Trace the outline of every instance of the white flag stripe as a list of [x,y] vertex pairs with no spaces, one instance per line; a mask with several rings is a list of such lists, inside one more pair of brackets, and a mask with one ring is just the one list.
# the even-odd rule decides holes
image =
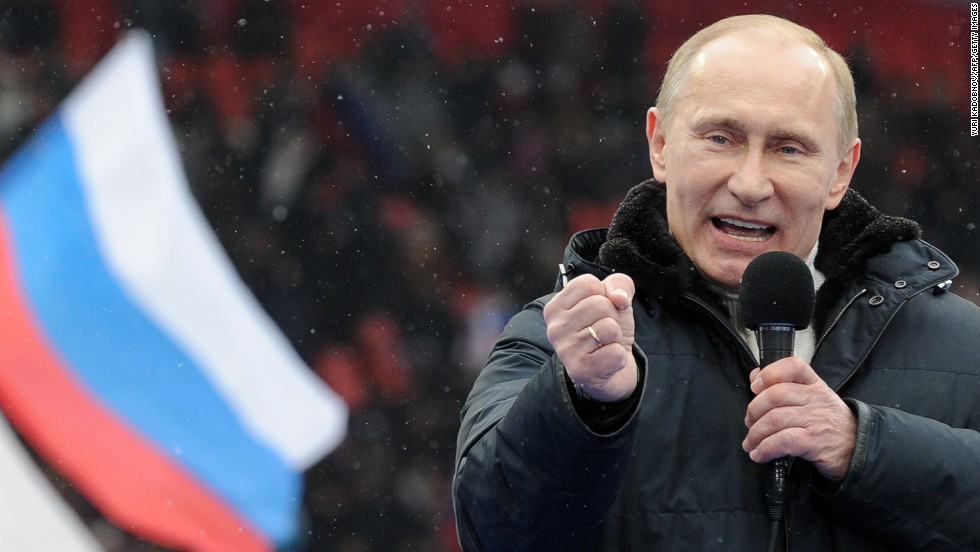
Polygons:
[[0,415],[0,550],[23,552],[97,552],[103,550],[97,541],[70,507],[52,486],[20,442],[4,418]]
[[[94,225],[105,259],[131,297],[177,342],[184,346],[254,434],[278,450],[289,464],[301,471],[338,445],[346,430],[346,408],[342,401],[310,371],[238,277],[190,193],[161,103],[149,36],[134,31],[80,85],[65,104],[65,125],[80,150],[79,165]],[[111,83],[128,82],[128,89],[120,89]],[[121,152],[128,154],[108,157],[107,152]]]

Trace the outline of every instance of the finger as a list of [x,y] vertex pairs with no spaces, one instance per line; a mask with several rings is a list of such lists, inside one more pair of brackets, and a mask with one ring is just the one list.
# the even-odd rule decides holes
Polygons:
[[571,280],[562,290],[555,294],[552,298],[545,306],[545,310],[546,316],[553,313],[557,310],[569,310],[586,298],[592,296],[605,294],[605,287],[599,279],[590,274],[584,274]]
[[603,345],[607,345],[615,343],[621,343],[623,339],[623,330],[618,320],[607,316],[596,321],[589,325],[592,329],[590,333],[588,327],[584,330],[592,337],[592,332],[595,333],[594,339]]
[[[571,335],[579,342],[591,345],[585,350],[590,351],[600,344],[608,344],[618,341],[618,328],[616,323],[610,316],[610,312],[616,312],[609,301],[603,295],[593,295],[585,298],[577,304],[566,310],[551,313],[545,317],[549,338],[556,339]],[[593,339],[592,331],[597,333]]]
[[632,299],[635,294],[635,288],[633,280],[627,274],[615,273],[602,280],[606,290],[606,295],[615,310],[613,317],[618,325],[620,332],[616,339],[628,349],[632,347],[634,341],[635,327],[635,321],[633,316]]
[[854,424],[826,421],[818,424],[804,426],[797,422],[784,429],[764,436],[762,431],[757,435],[749,435],[743,442],[743,449],[747,451],[752,460],[762,463],[786,456],[794,456],[812,462],[821,474],[829,479],[838,481],[842,479],[849,468],[856,442]]
[[618,310],[624,310],[630,307],[632,299],[635,293],[635,286],[633,280],[628,275],[621,273],[613,273],[605,278],[603,281],[605,295],[610,299]]
[[605,344],[602,338],[600,338],[598,332],[593,325],[588,325],[584,331],[587,337],[583,338],[586,342],[585,349],[588,352],[594,352],[597,350],[602,348]]
[[[609,301],[601,292],[603,288],[601,282],[593,278],[594,284],[592,291],[599,290],[600,294],[589,294],[590,288],[588,282],[582,285],[567,288],[554,297],[544,306],[543,313],[544,320],[547,326],[547,335],[553,344],[570,336],[578,340],[575,336],[582,333],[589,324],[616,311]],[[583,277],[579,277],[572,281],[576,282]]]
[[749,426],[749,430],[743,441],[743,448],[748,451],[758,447],[763,440],[783,431],[805,428],[809,421],[807,414],[804,409],[793,407],[780,407],[771,410]]
[[590,362],[595,368],[593,373],[594,379],[589,383],[596,384],[613,377],[627,365],[628,355],[625,348],[614,343],[613,345],[601,347],[593,351],[588,355]]
[[787,456],[804,456],[805,451],[802,445],[806,438],[806,431],[801,428],[789,428],[769,436],[753,448],[746,449],[751,459],[756,462],[763,463]]
[[747,427],[751,427],[768,413],[778,408],[795,407],[806,405],[813,393],[813,389],[805,385],[790,383],[782,383],[768,388],[759,393],[749,404],[746,410],[745,422]]
[[781,383],[812,384],[822,381],[814,370],[802,359],[790,356],[776,361],[761,369],[751,381],[750,389],[757,395],[768,388]]
[[615,344],[601,348],[595,355],[595,365],[591,371],[584,374],[580,382],[584,391],[594,399],[606,402],[624,399],[634,392],[638,383],[637,376],[637,369],[634,357],[621,346]]
[[849,409],[842,412],[837,407],[803,408],[780,408],[769,412],[750,428],[743,442],[743,448],[750,450],[757,447],[768,438],[790,430],[794,436],[792,451],[794,455],[803,456],[810,460],[815,460],[813,453],[828,444],[854,441],[850,438],[856,433],[856,424]]

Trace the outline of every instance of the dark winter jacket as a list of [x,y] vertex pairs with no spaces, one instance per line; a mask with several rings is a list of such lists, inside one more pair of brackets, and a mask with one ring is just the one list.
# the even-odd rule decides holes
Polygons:
[[[603,407],[573,399],[564,372],[547,338],[541,310],[550,295],[531,303],[507,325],[463,408],[453,491],[460,539],[466,551],[551,551],[598,550],[611,552],[712,550],[765,551],[770,527],[764,496],[766,466],[754,464],[740,446],[747,432],[743,420],[752,395],[746,379],[756,360],[721,308],[701,284],[698,273],[666,229],[663,186],[651,181],[637,186],[628,195],[609,228],[576,234],[566,251],[565,264],[574,274],[624,272],[635,280],[636,356],[644,381],[632,400]],[[839,207],[825,215],[815,266],[828,278],[818,293],[814,322],[819,340],[811,366],[854,409],[858,422],[857,443],[848,474],[839,485],[826,481],[804,460],[794,459],[788,477],[784,540],[789,551],[980,550],[980,308],[947,290],[958,269],[944,254],[919,238],[915,223],[879,213],[851,190]]]

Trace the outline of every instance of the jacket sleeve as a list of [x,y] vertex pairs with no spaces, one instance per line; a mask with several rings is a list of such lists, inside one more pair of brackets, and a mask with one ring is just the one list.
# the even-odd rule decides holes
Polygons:
[[891,408],[869,405],[859,401],[849,400],[858,415],[858,440],[850,469],[840,487],[828,497],[835,510],[853,524],[902,550],[980,550],[980,526],[977,522],[980,503],[980,433],[974,430],[953,428],[940,422]]
[[[588,549],[599,525],[616,496],[622,479],[622,466],[631,448],[635,415],[609,434],[595,434],[577,415],[565,381],[564,371],[548,342],[541,310],[543,303],[536,302],[514,317],[505,329],[463,407],[453,488],[454,504],[460,541],[465,551],[568,551]],[[636,361],[646,364],[641,352]]]

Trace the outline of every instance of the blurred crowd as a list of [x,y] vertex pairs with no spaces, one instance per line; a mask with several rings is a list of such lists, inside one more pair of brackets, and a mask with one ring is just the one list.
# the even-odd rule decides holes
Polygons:
[[[574,230],[606,225],[624,192],[650,175],[643,124],[669,54],[700,25],[731,14],[765,10],[811,26],[850,59],[857,78],[863,157],[853,186],[885,212],[918,219],[928,240],[950,253],[964,272],[954,289],[979,303],[978,140],[968,135],[968,6],[965,2],[885,1],[857,9],[848,2],[716,2],[705,8],[685,3],[614,0],[401,0],[380,1],[252,0],[4,0],[0,9],[0,160],[11,153],[124,31],[141,27],[152,34],[157,51],[164,98],[193,192],[243,279],[315,372],[344,397],[352,412],[345,444],[308,472],[305,549],[338,551],[457,550],[449,493],[459,409],[499,329],[523,303],[552,289],[565,241]],[[92,514],[91,522],[111,551],[151,550]]]

